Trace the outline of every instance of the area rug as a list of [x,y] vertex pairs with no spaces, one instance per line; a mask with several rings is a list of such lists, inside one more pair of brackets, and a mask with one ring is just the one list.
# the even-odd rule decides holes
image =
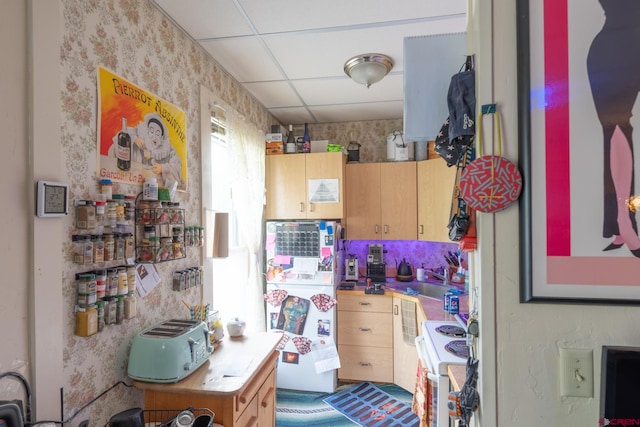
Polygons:
[[385,427],[416,426],[420,424],[417,415],[412,412],[410,405],[381,390],[372,383],[365,382],[354,385],[343,391],[332,395],[325,399],[327,403],[354,422],[364,427]]
[[[359,422],[354,422],[345,414],[335,409],[325,401],[346,391],[354,389],[362,384],[346,384],[338,387],[335,393],[298,392],[281,389],[277,389],[276,400],[276,427],[340,427],[366,425]],[[378,390],[411,408],[412,394],[399,387],[392,384],[380,384],[362,383],[373,385]],[[413,426],[418,424],[411,422],[402,424],[386,417],[388,424],[371,424],[371,426]],[[398,413],[397,409],[394,413]]]

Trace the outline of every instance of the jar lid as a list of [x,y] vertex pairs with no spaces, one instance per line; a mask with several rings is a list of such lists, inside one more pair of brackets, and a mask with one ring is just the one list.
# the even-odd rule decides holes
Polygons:
[[101,179],[100,182],[100,184],[107,185],[111,185],[112,183],[113,182],[109,179]]
[[125,197],[124,194],[113,194],[112,197],[113,200],[124,200]]

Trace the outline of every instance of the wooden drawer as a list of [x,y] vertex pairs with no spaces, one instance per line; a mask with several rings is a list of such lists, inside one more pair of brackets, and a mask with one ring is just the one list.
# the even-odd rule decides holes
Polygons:
[[234,427],[258,427],[258,396],[254,395],[252,400],[245,406],[244,410],[236,420]]
[[338,344],[357,345],[375,347],[392,347],[393,341],[393,325],[391,316],[387,314],[371,312],[339,311],[337,315],[338,333]]
[[386,348],[348,345],[341,345],[339,351],[341,367],[338,371],[338,378],[345,380],[356,380],[378,382],[393,382],[393,348]]
[[382,295],[372,295],[360,294],[346,295],[340,294],[338,297],[338,311],[350,311],[385,312],[391,313],[392,309],[392,298]]

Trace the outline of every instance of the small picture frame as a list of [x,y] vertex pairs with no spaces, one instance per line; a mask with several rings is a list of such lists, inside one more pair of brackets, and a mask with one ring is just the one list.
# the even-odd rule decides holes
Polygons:
[[63,217],[68,215],[69,187],[67,183],[48,181],[37,181],[36,202],[36,215],[39,217]]

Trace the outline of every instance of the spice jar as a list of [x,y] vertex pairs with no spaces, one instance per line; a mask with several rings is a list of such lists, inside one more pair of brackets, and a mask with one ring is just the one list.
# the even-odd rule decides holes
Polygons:
[[123,296],[118,296],[116,300],[116,312],[115,323],[118,324],[122,324],[122,323],[124,319],[124,310],[125,306],[124,301],[125,297]]
[[81,229],[91,229],[95,228],[96,224],[96,210],[94,205],[92,201],[81,200],[76,207],[76,228]]
[[135,201],[136,197],[131,195],[126,195],[124,199],[125,199],[124,204],[125,202],[125,220],[128,221],[133,221],[135,218]]
[[135,266],[130,266],[126,267],[127,276],[127,280],[129,292],[131,292],[135,289],[136,285],[136,271]]
[[93,263],[99,263],[104,262],[104,243],[102,235],[92,235],[91,238],[93,245]]
[[125,242],[123,237],[122,234],[118,233],[114,233],[113,235],[114,239],[114,245],[115,249],[114,260],[122,260],[124,259],[125,247]]
[[118,284],[118,288],[117,294],[120,295],[125,295],[129,292],[128,286],[128,282],[127,269],[124,267],[119,267],[117,270]]
[[129,291],[128,295],[125,297],[124,306],[124,315],[125,319],[130,319],[136,317],[137,313],[137,307],[135,295],[134,291]]
[[112,199],[112,193],[113,185],[111,180],[109,179],[104,179],[100,180],[100,190],[101,192],[107,200]]
[[106,204],[106,202],[101,200],[97,200],[93,203],[95,203],[95,214],[96,226],[103,226],[105,222]]
[[103,234],[104,246],[104,261],[113,261],[115,256],[115,242],[113,234],[109,233]]
[[105,269],[95,270],[96,280],[96,295],[97,299],[101,299],[106,296],[107,280],[107,270]]
[[106,204],[106,211],[105,215],[106,221],[105,225],[114,228],[116,227],[117,221],[116,202],[112,200],[108,200]]
[[96,333],[98,328],[97,321],[97,310],[92,306],[87,308],[79,308],[76,314],[76,335],[84,337],[90,336]]
[[97,331],[99,332],[103,330],[105,325],[105,314],[104,305],[105,307],[104,301],[97,301],[96,303],[97,319]]
[[125,259],[130,259],[134,257],[135,251],[135,245],[134,238],[132,233],[124,233],[123,235],[124,241]]
[[107,278],[106,297],[113,297],[117,296],[118,292],[118,272],[117,268],[109,268],[107,271]]

